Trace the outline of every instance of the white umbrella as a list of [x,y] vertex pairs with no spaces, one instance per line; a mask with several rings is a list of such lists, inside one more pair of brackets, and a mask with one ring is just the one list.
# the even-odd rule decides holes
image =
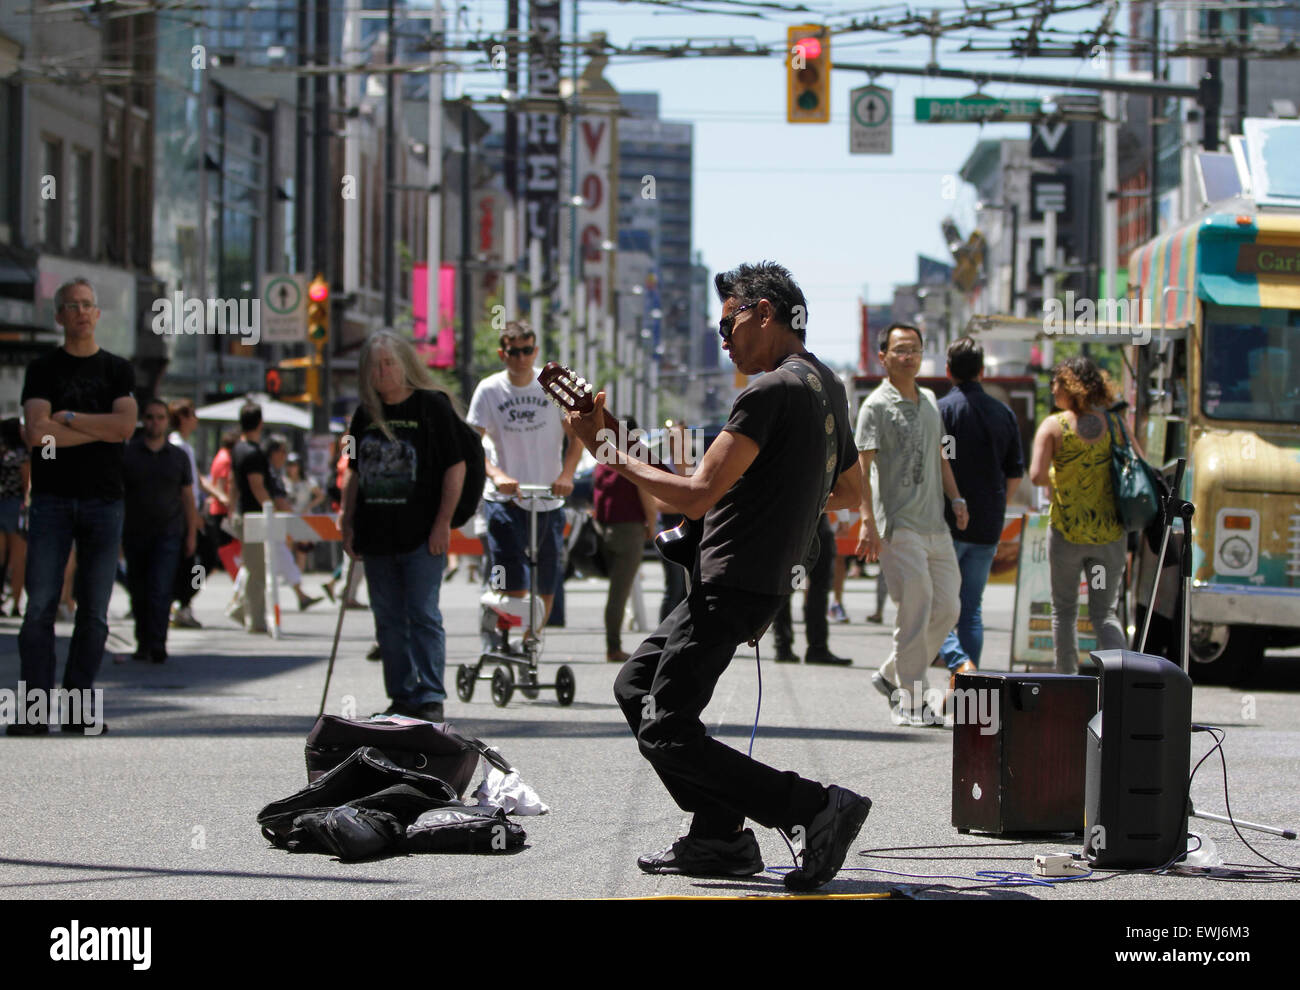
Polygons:
[[274,400],[264,393],[252,393],[246,396],[233,399],[196,409],[196,416],[201,420],[220,422],[238,422],[241,408],[250,400],[261,406],[264,423],[290,426],[307,431],[312,430],[312,416],[309,411],[301,407]]

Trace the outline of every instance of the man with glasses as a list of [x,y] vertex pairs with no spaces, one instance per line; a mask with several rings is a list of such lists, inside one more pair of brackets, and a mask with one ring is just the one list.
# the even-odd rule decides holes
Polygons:
[[[491,568],[503,567],[504,593],[508,598],[525,599],[530,591],[526,553],[529,539],[529,507],[517,497],[520,485],[548,485],[555,497],[539,500],[537,586],[545,609],[538,628],[546,625],[558,586],[563,530],[563,498],[573,491],[575,473],[583,449],[575,441],[564,450],[566,427],[559,409],[548,399],[534,372],[534,356],[537,350],[535,333],[527,323],[510,321],[501,334],[498,355],[506,368],[480,381],[472,397],[466,421],[493,442],[493,455],[486,456],[486,473],[491,485],[484,490],[484,505]],[[536,634],[531,621],[525,628]]]
[[[22,679],[28,690],[53,691],[56,668],[54,622],[61,594],[65,567],[73,544],[78,552],[74,590],[77,608],[62,687],[83,691],[82,698],[93,697],[93,683],[101,662],[108,632],[107,611],[117,565],[123,521],[123,447],[136,426],[137,406],[131,394],[135,378],[129,362],[100,348],[94,337],[100,313],[92,285],[82,278],[61,285],[54,295],[55,319],[64,331],[64,345],[28,365],[22,395],[27,442],[32,454],[31,486],[26,581],[28,604],[19,638]],[[103,714],[82,709],[80,721],[62,720],[62,730],[95,735]],[[7,726],[9,735],[45,735],[50,725],[28,723]]]
[[[893,652],[872,679],[873,686],[889,699],[894,723],[911,726],[943,726],[943,713],[925,701],[926,670],[959,616],[960,572],[944,515],[944,494],[951,498],[956,527],[964,531],[970,518],[943,450],[943,425],[933,391],[916,385],[922,354],[922,335],[915,326],[894,323],[880,336],[880,358],[889,376],[864,401],[859,411],[856,440],[863,477],[859,554],[880,565],[898,609],[895,622]],[[878,482],[871,483],[873,465]]]
[[[851,436],[846,395],[836,377],[805,348],[806,301],[789,272],[780,265],[765,261],[716,276],[715,286],[724,311],[719,327],[724,347],[741,373],[759,377],[737,397],[725,426],[690,477],[671,474],[619,452],[615,469],[661,502],[702,525],[700,552],[689,594],[633,654],[616,678],[615,696],[646,757],[680,807],[693,814],[689,832],[663,850],[638,859],[643,872],[705,876],[748,876],[765,869],[757,841],[746,819],[780,830],[802,846],[800,864],[783,878],[791,890],[811,890],[834,878],[867,816],[872,802],[842,787],[822,784],[764,765],[708,736],[700,716],[739,645],[757,639],[807,570],[822,510],[856,504],[860,497],[860,475]],[[604,399],[600,392],[592,415],[569,414],[567,420],[590,451],[598,452]]]

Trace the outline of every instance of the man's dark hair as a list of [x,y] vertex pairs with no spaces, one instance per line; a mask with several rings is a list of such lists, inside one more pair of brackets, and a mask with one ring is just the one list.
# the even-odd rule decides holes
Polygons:
[[947,353],[947,363],[953,378],[959,383],[967,383],[974,380],[984,369],[984,353],[981,345],[969,336],[963,336],[954,341],[949,347]]
[[164,412],[168,414],[168,421],[170,427],[170,412],[167,402],[159,397],[155,396],[146,400],[139,409],[142,420],[149,409],[155,405],[161,406]]
[[536,339],[536,334],[530,324],[525,321],[508,321],[500,335],[500,349],[506,351],[509,341],[516,340]]
[[286,437],[281,434],[273,434],[264,441],[263,449],[268,459],[281,450],[287,450],[289,445]]
[[716,274],[714,282],[720,300],[724,303],[730,298],[742,305],[753,303],[765,298],[772,304],[776,321],[788,325],[802,343],[806,340],[807,306],[804,295],[788,270],[776,262],[763,261],[756,264],[745,263],[730,271]]
[[18,417],[9,417],[0,422],[0,440],[8,450],[22,450],[26,448],[23,436],[21,422]]
[[263,418],[261,406],[254,402],[248,402],[240,409],[239,420],[241,431],[247,433],[257,429],[262,424]]
[[923,345],[923,338],[920,330],[914,325],[899,322],[892,323],[882,331],[879,340],[879,349],[881,353],[885,353],[888,349],[890,337],[893,331],[897,329],[905,330],[916,334],[919,344]]

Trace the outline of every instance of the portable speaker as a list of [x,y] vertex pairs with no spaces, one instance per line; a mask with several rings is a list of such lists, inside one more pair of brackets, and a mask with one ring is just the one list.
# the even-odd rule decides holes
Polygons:
[[1098,868],[1151,868],[1165,865],[1186,850],[1192,682],[1178,666],[1163,658],[1124,650],[1093,651],[1090,658],[1101,669],[1100,711],[1088,722],[1084,854]]

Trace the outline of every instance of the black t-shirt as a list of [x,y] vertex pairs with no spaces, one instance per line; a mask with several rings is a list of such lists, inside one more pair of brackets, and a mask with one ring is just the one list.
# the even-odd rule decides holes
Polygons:
[[[827,420],[819,395],[786,365],[796,358],[792,355],[773,371],[760,376],[737,397],[724,430],[746,436],[758,444],[759,453],[744,474],[705,515],[700,559],[701,581],[763,594],[788,595],[792,590],[797,566],[808,566],[807,556],[823,506],[823,487],[827,472]],[[833,373],[809,354],[801,356],[813,365],[833,415],[838,454],[834,468],[835,479],[852,465],[858,456],[849,422],[846,392]]]
[[232,472],[238,494],[238,512],[241,514],[261,512],[262,507],[252,492],[248,479],[251,474],[261,475],[263,484],[270,496],[272,483],[269,462],[261,446],[241,439],[232,450]]
[[123,536],[125,543],[148,539],[156,535],[173,535],[183,532],[186,518],[181,496],[192,498],[192,478],[188,457],[180,447],[166,442],[158,452],[150,450],[143,436],[136,436],[126,447],[123,466],[125,497],[125,514]]
[[389,555],[409,552],[427,542],[440,505],[444,471],[466,459],[455,426],[456,414],[445,394],[429,390],[417,390],[400,404],[383,406],[383,414],[393,438],[386,436],[362,405],[355,411],[348,433],[355,440],[355,456],[349,460],[349,467],[358,474],[358,490],[354,521],[354,547],[359,554]]
[[[30,398],[49,401],[51,413],[70,411],[80,414],[110,414],[116,399],[133,394],[134,373],[129,362],[101,348],[90,357],[75,357],[61,347],[33,361],[28,367],[21,396],[24,405]],[[31,481],[33,493],[75,498],[98,498],[117,501],[123,497],[122,467],[125,444],[120,442],[93,441],[82,445],[50,448],[54,456],[44,456],[42,445],[32,449]]]
[[950,503],[945,502],[945,517],[953,537],[967,543],[989,545],[999,542],[1005,519],[1006,501],[1005,479],[1023,477],[1024,467],[1019,426],[1011,409],[985,392],[977,382],[957,384],[938,404],[946,433],[954,438],[950,463],[958,489],[967,502],[969,522],[965,530],[957,529]]

